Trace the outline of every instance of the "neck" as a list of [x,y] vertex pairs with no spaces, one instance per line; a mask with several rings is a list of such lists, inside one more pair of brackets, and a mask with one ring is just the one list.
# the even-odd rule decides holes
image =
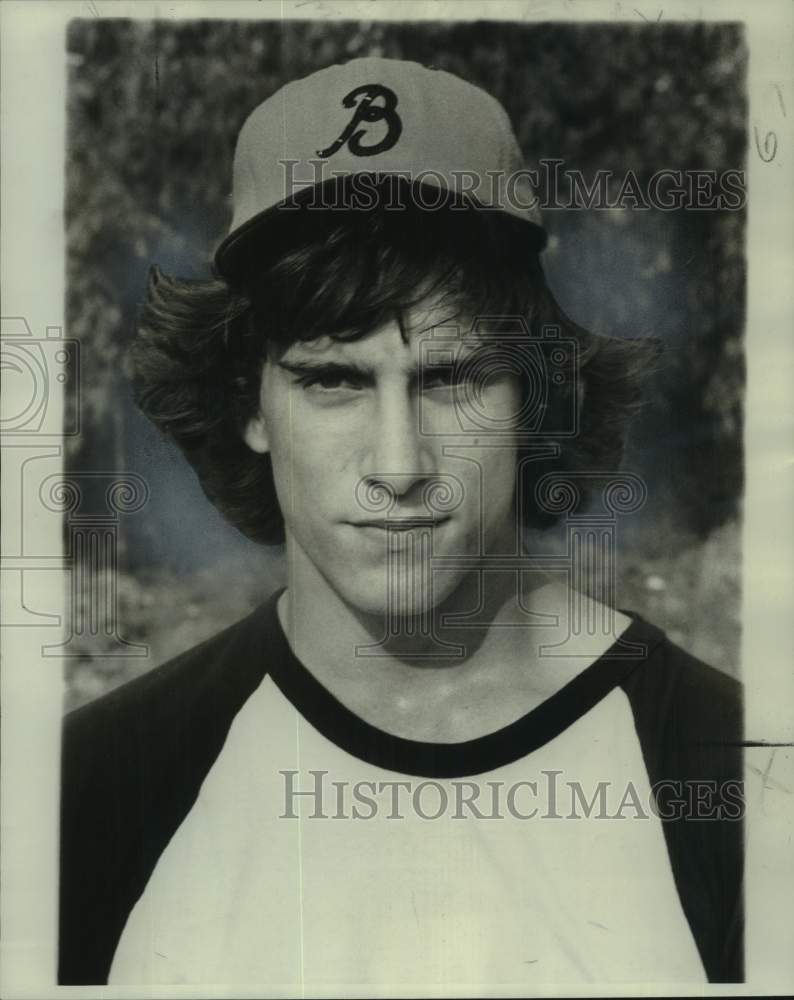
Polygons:
[[[299,547],[288,539],[287,553],[289,586],[279,602],[279,619],[294,652],[320,679],[365,672],[368,682],[381,675],[397,686],[421,673],[425,677],[444,674],[447,681],[473,671],[483,660],[492,665],[519,656],[525,665],[534,647],[548,641],[553,630],[556,634],[567,609],[567,589],[538,573],[519,574],[515,570],[493,573],[473,572],[463,577],[456,588],[426,612],[400,618],[383,614],[368,614],[350,605],[321,575]],[[518,580],[533,580],[517,592]]]
[[[279,618],[294,654],[333,695],[362,717],[388,731],[409,738],[447,740],[469,739],[495,730],[526,713],[574,677],[610,645],[613,637],[605,634],[594,652],[590,635],[587,649],[568,648],[569,655],[543,656],[541,646],[554,647],[568,636],[569,589],[537,574],[510,572],[470,575],[429,614],[401,620],[397,634],[389,634],[387,616],[365,614],[346,603],[297,546],[288,542],[288,588],[279,601]],[[536,587],[516,593],[520,577],[537,579]],[[620,632],[629,622],[619,615]],[[479,581],[488,583],[483,594]]]

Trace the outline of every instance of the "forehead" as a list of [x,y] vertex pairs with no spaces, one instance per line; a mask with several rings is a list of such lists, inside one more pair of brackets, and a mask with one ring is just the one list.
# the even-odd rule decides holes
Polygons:
[[463,354],[482,346],[484,336],[472,332],[472,320],[464,311],[449,304],[423,304],[385,321],[364,336],[348,339],[328,335],[313,339],[295,341],[278,354],[278,360],[360,364],[374,365],[407,357],[431,356],[434,343],[448,349],[453,346],[456,354]]

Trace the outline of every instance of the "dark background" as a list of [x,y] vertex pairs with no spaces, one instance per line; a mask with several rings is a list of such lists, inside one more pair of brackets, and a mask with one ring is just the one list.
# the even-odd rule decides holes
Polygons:
[[[488,90],[505,105],[529,164],[557,157],[589,179],[601,168],[622,177],[629,168],[644,182],[657,170],[744,169],[746,140],[746,55],[741,26],[709,23],[571,24],[295,21],[135,21],[73,20],[68,29],[67,274],[67,335],[81,340],[81,435],[71,441],[71,469],[137,472],[147,478],[152,496],[145,510],[122,519],[119,594],[122,635],[151,647],[147,659],[104,657],[101,636],[85,640],[85,656],[67,662],[70,708],[199,641],[241,616],[283,580],[281,552],[254,546],[228,527],[204,498],[189,468],[132,407],[124,357],[151,263],[180,276],[208,277],[211,255],[229,225],[232,158],[237,132],[250,111],[284,83],[324,66],[365,55],[407,58],[450,71]],[[546,211],[550,241],[544,260],[551,286],[572,318],[599,333],[660,338],[666,352],[647,384],[647,402],[633,429],[625,465],[649,483],[646,507],[620,522],[619,605],[651,618],[689,651],[734,674],[738,665],[745,273],[744,212],[628,210]]]

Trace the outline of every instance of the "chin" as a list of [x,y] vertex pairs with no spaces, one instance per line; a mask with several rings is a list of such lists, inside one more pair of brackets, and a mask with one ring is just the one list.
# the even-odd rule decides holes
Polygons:
[[396,617],[410,619],[428,614],[445,600],[454,588],[446,586],[440,587],[437,580],[432,587],[428,572],[415,572],[395,575],[388,582],[382,568],[380,572],[363,573],[356,582],[348,579],[336,587],[345,602],[361,614],[378,618]]

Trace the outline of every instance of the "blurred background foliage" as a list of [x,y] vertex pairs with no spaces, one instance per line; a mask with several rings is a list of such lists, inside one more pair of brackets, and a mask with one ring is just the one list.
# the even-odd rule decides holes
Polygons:
[[[741,26],[720,23],[588,24],[487,22],[199,21],[91,20],[71,21],[68,32],[67,333],[83,343],[81,379],[82,434],[71,442],[71,468],[136,471],[145,476],[153,493],[145,511],[123,519],[119,587],[121,630],[126,638],[150,644],[147,660],[102,658],[101,639],[86,640],[85,656],[70,662],[68,707],[82,703],[235,621],[284,580],[281,553],[246,543],[208,505],[184,461],[144,421],[131,404],[124,361],[150,264],[183,276],[208,276],[212,253],[229,225],[232,157],[237,133],[248,113],[285,82],[331,64],[366,55],[408,58],[455,73],[493,93],[506,106],[529,164],[556,157],[591,179],[597,170],[633,171],[643,184],[656,170],[744,170],[746,142],[745,49]],[[550,245],[544,257],[549,281],[565,309],[584,326],[620,337],[659,337],[666,352],[648,384],[648,400],[633,429],[626,465],[649,483],[649,500],[643,510],[622,520],[617,603],[647,616],[693,653],[732,673],[737,669],[739,637],[739,530],[743,481],[742,420],[744,374],[744,211],[547,210]]]

